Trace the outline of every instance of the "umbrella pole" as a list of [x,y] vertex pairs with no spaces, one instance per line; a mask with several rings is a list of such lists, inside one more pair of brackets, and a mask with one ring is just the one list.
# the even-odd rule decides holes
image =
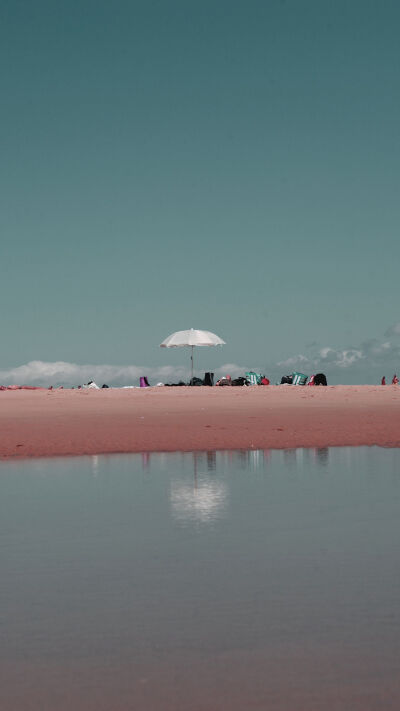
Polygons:
[[191,380],[193,380],[193,348],[195,347],[191,346]]

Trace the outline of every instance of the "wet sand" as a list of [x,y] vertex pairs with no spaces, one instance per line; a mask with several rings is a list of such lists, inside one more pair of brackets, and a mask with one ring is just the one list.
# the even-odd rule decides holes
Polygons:
[[[308,643],[300,647],[289,645],[256,651],[228,652],[206,658],[200,654],[170,655],[174,657],[169,663],[155,661],[115,665],[95,665],[71,663],[27,664],[21,667],[14,664],[5,665],[8,683],[0,692],[0,700],[7,711],[23,711],[28,708],[34,711],[56,709],[60,711],[125,711],[132,708],[155,711],[240,711],[247,708],[257,711],[287,711],[292,710],[322,711],[397,711],[400,692],[393,657],[387,668],[372,653],[351,655],[339,647],[334,649],[322,645],[314,647]],[[34,705],[26,706],[23,701],[32,698]],[[66,689],[69,693],[61,694],[60,689]]]
[[12,458],[152,451],[182,451],[376,445],[391,447],[400,446],[400,388],[396,386],[338,386],[319,387],[269,386],[242,388],[219,388],[157,387],[144,389],[0,391],[0,459]]

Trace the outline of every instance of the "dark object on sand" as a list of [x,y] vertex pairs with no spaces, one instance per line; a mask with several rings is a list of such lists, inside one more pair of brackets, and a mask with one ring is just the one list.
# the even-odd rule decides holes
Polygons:
[[205,373],[204,384],[206,386],[213,386],[214,380],[214,373],[212,372],[207,372]]
[[107,388],[108,388],[110,387],[106,384],[103,384],[102,387],[102,389]]
[[244,377],[239,377],[237,378],[232,380],[232,386],[245,386],[249,385],[249,381]]
[[327,379],[324,373],[319,373],[315,375],[314,379],[314,383],[317,387],[317,385],[327,386]]
[[203,380],[195,376],[191,378],[190,383],[189,381],[190,386],[202,386],[203,384]]
[[291,375],[286,375],[281,378],[281,384],[292,384],[293,378]]

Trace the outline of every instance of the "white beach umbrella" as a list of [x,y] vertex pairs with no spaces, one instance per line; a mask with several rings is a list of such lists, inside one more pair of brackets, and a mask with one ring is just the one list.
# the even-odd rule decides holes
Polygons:
[[193,379],[193,350],[195,346],[210,346],[225,345],[225,342],[217,335],[211,332],[192,329],[179,331],[172,334],[165,339],[160,345],[160,347],[170,348],[173,347],[191,347],[191,376]]

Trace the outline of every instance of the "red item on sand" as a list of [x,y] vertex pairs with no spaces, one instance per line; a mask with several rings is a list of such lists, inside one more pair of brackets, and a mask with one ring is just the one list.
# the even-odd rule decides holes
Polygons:
[[381,381],[381,385],[386,385],[386,381],[385,376],[383,376]]
[[311,375],[311,376],[308,383],[306,384],[309,386],[315,386],[315,375]]
[[264,376],[261,380],[261,385],[269,385],[270,383],[269,379],[265,377]]
[[392,380],[392,384],[398,384],[399,381],[396,374],[395,373]]

